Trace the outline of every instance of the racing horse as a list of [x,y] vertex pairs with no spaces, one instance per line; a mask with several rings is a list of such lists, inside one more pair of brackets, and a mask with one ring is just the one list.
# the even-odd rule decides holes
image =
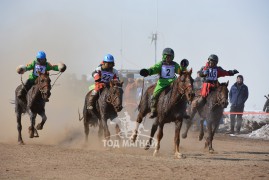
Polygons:
[[[90,126],[96,127],[95,126],[99,125],[98,136],[100,137],[104,134],[105,139],[108,140],[110,139],[110,133],[108,128],[107,121],[108,119],[112,120],[116,118],[118,116],[117,112],[120,112],[122,109],[123,90],[122,88],[123,82],[112,80],[109,84],[102,89],[100,93],[97,101],[93,109],[91,110],[87,109],[87,108],[89,104],[89,98],[91,94],[91,90],[86,94],[85,99],[83,111],[83,118],[82,116],[81,118],[79,114],[79,120],[84,120],[85,141],[88,141],[89,129]],[[117,124],[116,127],[116,133],[120,132],[119,126]]]
[[[180,74],[175,81],[162,92],[159,97],[157,107],[157,115],[152,126],[149,140],[144,150],[148,150],[151,146],[154,135],[158,128],[159,127],[157,138],[157,144],[153,155],[155,156],[158,154],[160,147],[160,142],[163,136],[163,128],[165,123],[175,122],[174,150],[176,158],[180,158],[185,157],[179,152],[180,136],[180,131],[182,126],[183,118],[186,118],[186,109],[188,101],[191,101],[194,95],[193,92],[193,80],[191,76],[192,70],[180,73]],[[136,123],[136,127],[131,137],[132,142],[136,141],[138,134],[138,128],[143,119],[150,111],[150,100],[154,90],[155,85],[151,85],[146,91],[142,98],[138,107],[139,113],[137,117]]]
[[[19,144],[24,144],[22,137],[21,131],[22,131],[21,117],[23,113],[28,113],[30,117],[31,125],[29,128],[29,138],[38,137],[37,129],[38,130],[42,130],[45,123],[47,119],[45,112],[45,103],[49,101],[51,86],[51,81],[49,75],[49,73],[47,72],[43,74],[39,72],[38,73],[39,75],[35,81],[35,83],[27,93],[25,97],[18,97],[18,92],[21,88],[25,88],[23,84],[20,85],[16,88],[15,93],[15,111],[17,120],[18,140]],[[35,128],[35,122],[37,114],[41,116],[42,120]]]
[[[209,148],[209,153],[213,153],[214,151],[212,144],[213,138],[216,131],[219,125],[221,118],[222,118],[224,109],[228,106],[228,91],[229,93],[228,87],[229,81],[226,83],[218,83],[216,88],[211,90],[209,94],[206,99],[206,102],[204,106],[199,106],[196,108],[191,107],[190,114],[190,118],[188,122],[187,121],[187,126],[185,131],[182,135],[182,138],[186,138],[189,129],[193,118],[197,112],[201,118],[200,122],[200,126],[199,141],[203,140],[204,134],[204,120],[206,120],[207,124],[207,131],[208,135],[205,142],[205,148]],[[195,97],[198,98],[200,97]]]

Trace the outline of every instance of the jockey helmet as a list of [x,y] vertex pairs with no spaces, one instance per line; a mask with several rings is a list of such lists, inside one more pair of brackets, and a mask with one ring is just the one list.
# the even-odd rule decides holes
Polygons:
[[107,62],[112,63],[110,62],[114,63],[114,57],[110,54],[106,54],[108,55],[105,55],[103,61],[105,62]]
[[46,55],[44,51],[39,51],[37,54],[36,58],[39,59],[46,59]]
[[44,51],[39,51],[37,54],[36,59],[37,57],[37,63],[41,65],[45,65],[45,64],[47,60],[46,59],[46,55]]
[[180,65],[183,67],[188,67],[189,63],[190,62],[186,59],[182,59],[184,60],[181,60]]
[[169,48],[165,48],[163,51],[162,55],[169,55],[173,57],[174,57],[174,53],[173,49]]
[[218,63],[218,56],[214,54],[212,54],[208,57],[208,61],[212,61],[216,63],[217,65]]

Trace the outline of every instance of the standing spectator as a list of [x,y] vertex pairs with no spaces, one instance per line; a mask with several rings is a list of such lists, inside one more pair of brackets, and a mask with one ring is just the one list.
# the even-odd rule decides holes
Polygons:
[[142,85],[137,82],[139,81],[134,80],[134,75],[133,73],[129,73],[128,75],[127,73],[128,82],[124,91],[125,93],[125,95],[124,100],[126,109],[132,120],[135,116],[135,110],[137,107],[138,106],[137,101],[137,89]]
[[265,94],[266,99],[267,99],[264,105],[263,110],[264,112],[268,113],[269,111],[269,93],[267,97]]
[[[243,83],[243,79],[244,80],[242,75],[238,75],[236,81],[237,82],[233,85],[232,86],[229,93],[229,98],[231,105],[230,112],[232,113],[237,112],[242,113],[244,110],[244,105],[246,101],[248,98],[249,93],[248,92],[248,87]],[[235,121],[236,123],[237,121],[236,128],[236,133],[239,134],[240,132],[241,127],[243,119],[242,118],[242,114],[230,114],[231,128],[229,132],[229,134],[233,134],[234,133]],[[236,117],[237,115],[237,119]],[[236,121],[235,120],[236,118]]]

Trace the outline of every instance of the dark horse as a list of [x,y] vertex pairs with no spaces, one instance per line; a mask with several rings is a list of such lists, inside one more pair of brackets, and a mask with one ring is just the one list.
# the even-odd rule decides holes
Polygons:
[[[41,130],[47,119],[45,112],[45,103],[49,101],[51,87],[50,82],[51,84],[51,81],[47,72],[44,74],[39,73],[39,75],[31,89],[27,92],[26,97],[22,97],[20,98],[18,97],[18,93],[19,89],[24,88],[24,85],[20,85],[16,88],[15,93],[15,110],[17,118],[18,140],[19,143],[22,144],[24,143],[22,138],[21,131],[22,130],[21,117],[22,114],[27,112],[28,113],[30,117],[31,125],[29,128],[29,138],[38,137],[38,134],[36,130]],[[35,130],[35,120],[38,113],[42,118],[42,122],[37,125]]]
[[214,135],[219,125],[221,118],[222,118],[224,109],[227,107],[228,103],[228,84],[229,82],[226,83],[222,83],[217,85],[216,89],[212,90],[207,97],[205,105],[197,108],[198,109],[191,108],[190,117],[189,121],[188,121],[186,131],[182,134],[182,138],[186,138],[187,136],[188,131],[191,125],[192,120],[197,111],[201,118],[200,123],[200,131],[199,138],[200,142],[203,139],[204,135],[204,120],[206,120],[207,124],[207,128],[208,136],[205,143],[205,148],[209,147],[209,153],[213,153],[214,150],[212,146],[212,143]]
[[[123,82],[113,81],[111,81],[108,86],[102,89],[99,95],[99,97],[93,110],[88,110],[87,107],[89,103],[89,98],[91,94],[91,91],[86,94],[83,112],[83,117],[78,119],[80,120],[84,119],[84,124],[85,138],[86,142],[88,140],[89,130],[89,126],[94,126],[99,125],[99,129],[98,134],[100,138],[103,134],[104,131],[104,137],[107,139],[111,138],[110,137],[110,133],[108,128],[107,121],[108,119],[112,120],[118,116],[117,113],[121,111],[122,109],[123,90],[122,88]],[[116,130],[117,134],[120,131],[119,126],[116,126]]]
[[[157,111],[157,116],[152,126],[150,138],[145,148],[147,150],[151,146],[154,135],[159,126],[157,138],[157,145],[153,155],[156,156],[160,148],[160,142],[163,136],[163,128],[165,123],[175,122],[175,130],[174,143],[175,157],[180,158],[184,156],[179,152],[180,136],[180,132],[182,124],[186,111],[187,102],[192,100],[193,95],[193,88],[192,86],[193,80],[191,76],[192,70],[190,72],[186,72],[182,74],[168,87],[161,93],[158,100]],[[142,121],[143,117],[145,117],[150,111],[150,99],[154,89],[156,85],[151,85],[146,91],[141,100],[138,108],[139,112],[137,119],[136,128],[131,138],[132,141],[135,142],[138,135],[138,129],[139,125]]]

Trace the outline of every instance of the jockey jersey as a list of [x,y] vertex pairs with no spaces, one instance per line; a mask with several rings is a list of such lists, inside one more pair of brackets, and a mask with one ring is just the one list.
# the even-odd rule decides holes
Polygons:
[[161,61],[159,62],[150,68],[148,69],[149,73],[149,75],[159,74],[160,77],[154,90],[153,95],[153,96],[157,96],[168,86],[173,83],[176,78],[176,74],[178,74],[182,71],[184,71],[187,69],[185,68],[180,66],[177,62],[173,61],[170,63],[168,63],[164,61]]
[[219,77],[232,76],[232,74],[230,72],[223,69],[221,68],[223,67],[218,66],[210,68],[208,65],[207,65],[202,68],[202,69],[201,73],[203,73],[202,71],[207,71],[207,75],[201,74],[202,75],[200,76],[205,76],[201,91],[201,96],[206,98],[210,91],[210,89],[215,88],[218,82],[218,79]]
[[38,60],[34,60],[34,61],[26,65],[26,71],[33,70],[32,73],[29,74],[29,80],[35,81],[34,80],[38,77],[38,71],[42,73],[43,74],[47,71],[53,70],[55,71],[59,71],[58,65],[52,65],[48,62],[47,61],[45,65],[41,65],[36,61]]
[[119,78],[118,71],[116,69],[112,68],[108,70],[106,69],[104,69],[100,66],[98,66],[92,74],[92,77],[93,75],[95,81],[95,85],[94,89],[97,91],[99,91],[101,89],[112,80],[119,80]]

